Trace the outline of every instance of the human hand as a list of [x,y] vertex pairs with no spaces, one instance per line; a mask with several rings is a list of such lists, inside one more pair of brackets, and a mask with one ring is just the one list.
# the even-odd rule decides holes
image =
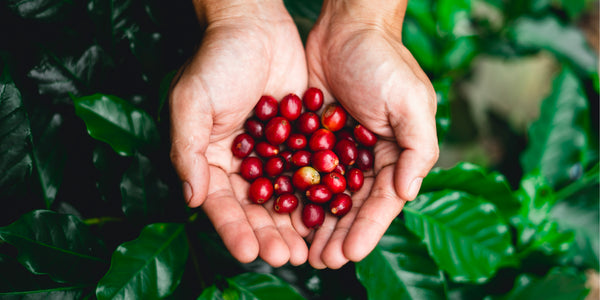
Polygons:
[[306,261],[308,249],[304,240],[294,229],[292,218],[301,223],[298,213],[291,216],[274,213],[271,205],[252,204],[247,198],[248,185],[237,173],[241,162],[231,155],[231,145],[234,137],[242,131],[243,123],[261,96],[268,93],[278,99],[291,92],[300,93],[307,87],[307,71],[303,46],[294,23],[280,0],[256,1],[243,0],[237,1],[199,0],[194,3],[199,20],[207,26],[199,49],[187,65],[180,71],[181,75],[171,92],[170,101],[171,127],[171,160],[183,184],[184,197],[191,208],[201,205],[228,249],[235,258],[242,262],[251,262],[258,256],[275,267],[289,262],[298,266]]
[[438,159],[438,149],[435,120],[436,98],[432,85],[413,57],[401,42],[401,26],[407,1],[390,1],[379,6],[370,4],[365,0],[353,0],[347,1],[325,0],[320,18],[308,37],[306,49],[309,72],[309,86],[319,87],[325,92],[327,101],[335,99],[359,122],[379,135],[380,139],[375,147],[375,166],[363,188],[353,196],[353,209],[343,218],[328,216],[322,226],[313,234],[308,261],[316,268],[339,268],[350,260],[359,262],[374,248],[393,220],[400,213],[406,201],[416,198],[422,179]]

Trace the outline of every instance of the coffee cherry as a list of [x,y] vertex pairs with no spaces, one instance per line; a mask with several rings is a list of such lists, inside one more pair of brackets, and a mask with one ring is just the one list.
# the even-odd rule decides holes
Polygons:
[[369,149],[359,148],[357,154],[356,162],[355,166],[364,172],[373,169],[374,159],[372,151],[368,150]]
[[276,212],[281,213],[289,213],[295,210],[298,205],[299,201],[297,197],[293,194],[283,194],[276,198],[276,199],[273,204],[274,205],[273,207]]
[[347,118],[347,114],[345,110],[338,104],[333,103],[326,106],[325,110],[321,116],[321,122],[324,127],[329,130],[333,132],[337,131],[341,129],[345,126]]
[[321,182],[325,185],[326,185],[331,192],[335,194],[342,193],[346,188],[346,181],[345,177],[341,174],[334,171],[323,176],[322,175]]
[[336,141],[335,135],[330,131],[326,129],[322,128],[312,134],[308,142],[309,148],[313,151],[333,149]]
[[336,216],[341,217],[345,215],[349,212],[352,207],[352,201],[350,196],[346,194],[342,193],[335,195],[329,204],[329,210],[332,214]]
[[338,164],[334,170],[334,172],[338,173],[342,175],[345,175],[346,173],[346,167],[342,164]]
[[293,150],[297,150],[305,148],[307,145],[307,139],[305,135],[297,133],[291,133],[286,142],[286,144],[289,148]]
[[317,228],[323,224],[325,216],[325,212],[322,206],[317,204],[309,203],[304,206],[302,213],[302,220],[305,226],[309,228]]
[[286,175],[281,175],[276,178],[273,185],[275,194],[280,195],[289,193],[293,193],[294,191],[291,179],[291,177]]
[[285,165],[285,161],[282,157],[278,156],[274,156],[276,157],[272,157],[267,160],[264,166],[264,170],[267,175],[271,177],[274,177],[279,175],[284,171]]
[[264,125],[259,119],[255,118],[250,118],[245,122],[244,127],[247,133],[251,135],[254,139],[259,139],[263,138],[264,134]]
[[317,88],[312,87],[308,89],[304,92],[303,99],[303,103],[307,110],[312,111],[318,111],[321,107],[323,105],[324,99],[323,94],[321,90]]
[[271,96],[265,95],[260,98],[254,109],[255,114],[261,121],[266,121],[276,116],[278,111],[278,103],[276,99]]
[[318,171],[312,167],[308,166],[305,166],[297,170],[296,170],[292,176],[292,183],[295,188],[302,191],[306,190],[309,187],[320,182],[320,175]]
[[299,150],[293,154],[291,160],[293,165],[297,167],[302,167],[310,165],[311,161],[311,157],[312,155],[309,151],[303,150]]
[[255,180],[250,186],[249,191],[249,198],[252,202],[257,204],[261,204],[269,200],[273,194],[273,186],[270,180],[264,177],[260,177]]
[[332,197],[333,195],[332,191],[329,190],[326,185],[322,184],[317,184],[310,186],[306,191],[305,196],[306,194],[307,199],[315,203],[325,203],[329,201]]
[[263,164],[262,160],[257,157],[253,156],[249,156],[244,159],[241,164],[240,171],[241,176],[246,180],[250,182],[257,178],[262,177],[263,173]]
[[376,135],[365,127],[359,124],[359,125],[355,126],[353,132],[354,136],[358,142],[364,146],[369,147],[371,147],[375,145],[377,141],[377,139]]
[[296,122],[298,131],[306,135],[309,135],[319,129],[320,125],[320,120],[318,116],[314,113],[312,112],[305,112],[300,115],[300,116]]
[[348,140],[354,143],[356,143],[356,141],[353,135],[353,134],[354,133],[347,129],[343,129],[338,131],[334,134],[336,134],[336,138],[338,141],[343,140]]
[[265,137],[269,143],[274,145],[278,145],[286,141],[290,134],[291,130],[291,126],[288,120],[283,117],[278,117],[273,118],[269,121],[265,127]]
[[342,164],[349,166],[353,165],[358,155],[358,149],[354,143],[347,139],[344,139],[337,142],[334,148],[335,153],[337,154]]
[[275,156],[279,153],[279,147],[268,143],[263,141],[260,142],[255,145],[255,150],[258,155],[264,158],[267,158]]
[[352,192],[356,192],[357,191],[363,186],[364,182],[364,177],[363,173],[360,169],[354,168],[349,170],[346,176],[346,180],[348,189]]
[[248,133],[242,133],[234,138],[232,145],[232,154],[239,158],[243,158],[249,155],[252,151],[255,145],[254,140]]
[[312,165],[317,171],[327,173],[332,172],[336,167],[339,163],[339,160],[337,156],[333,151],[329,150],[322,150],[315,152],[312,156]]
[[292,158],[293,152],[289,150],[283,150],[280,155],[285,161],[285,166],[284,171],[287,171],[291,169],[292,165]]
[[302,101],[297,95],[293,94],[287,94],[282,100],[280,104],[280,108],[279,110],[281,115],[290,121],[296,120],[300,115],[302,111]]

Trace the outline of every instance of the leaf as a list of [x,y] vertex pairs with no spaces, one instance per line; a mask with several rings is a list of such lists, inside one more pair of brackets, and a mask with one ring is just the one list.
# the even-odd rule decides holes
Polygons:
[[26,186],[27,180],[30,176],[32,171],[33,165],[31,150],[31,129],[28,116],[23,105],[21,94],[10,78],[8,77],[7,70],[2,70],[2,74],[0,74],[0,198],[9,195],[14,195],[24,190]]
[[423,30],[417,22],[408,17],[406,17],[403,23],[402,38],[404,44],[410,51],[423,69],[427,72],[434,72],[437,68],[438,54],[432,37]]
[[438,140],[438,144],[443,144],[444,138],[450,127],[451,122],[450,113],[450,107],[448,95],[450,91],[450,82],[443,80],[433,81],[432,83],[436,92],[437,101],[436,122],[436,128]]
[[178,285],[184,270],[188,255],[188,242],[186,237],[184,224],[166,223],[155,223],[145,227],[137,239],[121,244],[112,255],[110,270],[99,280],[96,292],[97,299],[128,299],[132,298],[153,299],[165,297],[171,294]]
[[442,273],[427,252],[427,248],[415,235],[408,231],[403,223],[396,219],[391,225],[374,250],[365,258],[361,261],[356,263],[356,276],[367,290],[369,299],[446,299],[445,282]]
[[284,0],[284,3],[287,9],[291,16],[295,17],[299,17],[309,19],[313,23],[316,21],[320,13],[323,1],[324,0],[310,0],[300,1],[288,0]]
[[433,5],[431,0],[425,0],[421,1],[408,1],[406,11],[406,15],[414,19],[425,32],[429,35],[437,35],[437,26],[436,21],[433,16],[433,10],[432,12]]
[[156,126],[153,120],[145,111],[122,99],[111,95],[96,94],[74,99],[75,111],[78,116],[85,121],[89,135],[98,140],[106,142],[111,145],[114,151],[124,156],[131,156],[137,151],[142,151],[158,144],[159,136]]
[[139,218],[146,218],[155,216],[159,213],[161,208],[160,203],[168,196],[168,186],[160,179],[153,166],[150,160],[141,154],[135,154],[133,164],[124,172],[120,185],[122,200],[122,210],[128,217]]
[[438,27],[442,31],[450,34],[455,37],[464,36],[470,34],[471,29],[470,20],[471,0],[436,0],[437,7],[436,14]]
[[508,220],[517,212],[520,206],[517,200],[514,196],[507,179],[501,174],[497,172],[491,172],[482,167],[466,162],[460,162],[455,167],[445,170],[438,167],[431,170],[429,174],[424,178],[421,189],[422,193],[433,191],[438,191],[447,189],[461,191],[484,198],[495,205],[499,213]]
[[478,38],[470,36],[462,36],[464,37],[459,37],[449,43],[449,47],[445,52],[443,57],[444,67],[447,71],[448,70],[470,69],[471,63],[476,56],[482,51],[479,49]]
[[113,48],[118,42],[126,37],[126,33],[139,29],[131,18],[132,13],[131,12],[133,0],[89,0],[87,7],[90,17],[96,25],[97,31],[97,36],[100,40],[102,45],[109,46],[105,49]]
[[534,299],[557,300],[568,300],[585,299],[589,291],[586,287],[585,276],[576,272],[574,269],[557,267],[549,271],[545,277],[541,278],[537,278],[528,274],[524,274],[518,277],[514,289],[503,299],[510,300],[525,300]]
[[[530,127],[528,131],[528,147],[521,156],[521,163],[526,174],[538,168],[553,188],[558,188],[576,179],[571,173],[587,163],[585,155],[588,147],[589,123],[590,125],[588,103],[578,78],[566,67],[554,81],[551,95],[542,102],[540,116]],[[576,176],[580,175],[575,172]]]
[[211,299],[254,299],[267,300],[271,299],[275,300],[284,299],[304,299],[293,287],[283,280],[271,274],[252,273],[251,272],[240,274],[230,278],[225,278],[228,285],[222,292],[214,285],[204,290],[198,299],[206,300]]
[[22,215],[16,222],[4,227],[0,227],[0,239],[16,247],[18,251],[18,259],[27,269],[36,274],[47,274],[57,282],[65,282],[84,283],[96,281],[105,268],[106,260],[105,261],[106,251],[102,242],[95,237],[87,226],[77,218],[71,215],[66,215],[44,210],[38,210]]
[[67,9],[73,5],[73,1],[57,0],[8,0],[8,6],[14,13],[23,18],[28,19],[36,19],[41,20],[54,19],[61,15]]
[[517,45],[526,49],[538,50],[542,49],[551,52],[559,58],[565,60],[578,70],[582,71],[589,75],[598,74],[598,55],[590,48],[582,31],[573,26],[560,24],[557,18],[549,16],[538,20],[526,17],[522,17],[515,22],[514,26],[509,29],[510,37],[515,41]]
[[511,234],[507,225],[498,214],[492,204],[484,201],[480,198],[459,191],[440,191],[420,195],[416,200],[407,203],[403,209],[406,227],[424,241],[431,256],[442,270],[448,272],[452,279],[457,282],[484,282],[494,275],[500,267],[513,265],[515,261],[513,255],[514,249],[511,243]]

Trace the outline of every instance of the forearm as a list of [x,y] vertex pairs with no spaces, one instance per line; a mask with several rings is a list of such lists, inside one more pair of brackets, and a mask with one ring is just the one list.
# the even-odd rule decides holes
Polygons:
[[402,26],[407,6],[408,0],[324,0],[323,6],[320,19],[325,22],[335,22],[358,23],[383,29],[395,35],[401,36]]
[[271,15],[276,15],[275,12],[280,12],[283,7],[285,10],[282,0],[193,0],[195,11],[199,21],[204,24],[209,24],[221,20],[243,18],[248,17],[267,18]]

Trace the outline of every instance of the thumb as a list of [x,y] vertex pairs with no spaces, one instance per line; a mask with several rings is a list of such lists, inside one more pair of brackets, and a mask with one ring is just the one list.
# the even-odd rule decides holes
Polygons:
[[170,100],[171,138],[171,148],[170,157],[173,165],[182,183],[184,197],[188,206],[194,207],[200,206],[206,198],[208,192],[209,176],[209,168],[207,159],[205,155],[207,149],[212,128],[212,110],[201,87],[192,85],[182,77],[172,90]]

